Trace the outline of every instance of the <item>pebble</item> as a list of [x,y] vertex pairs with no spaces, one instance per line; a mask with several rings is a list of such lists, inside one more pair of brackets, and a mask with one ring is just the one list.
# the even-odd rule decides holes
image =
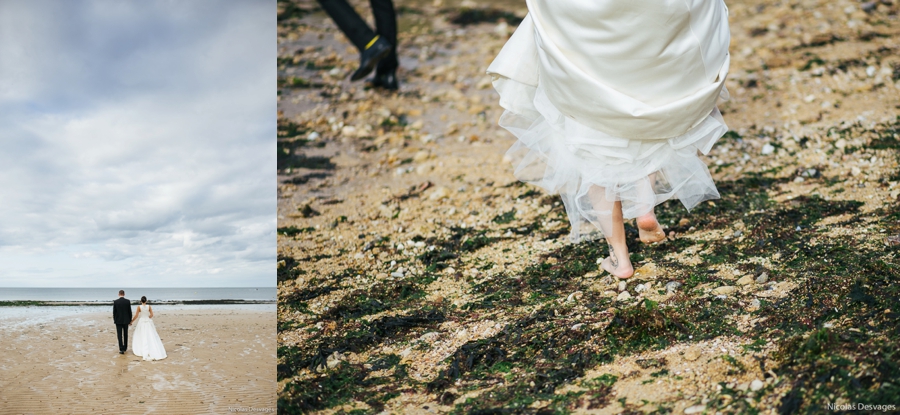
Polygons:
[[758,379],[754,379],[750,384],[750,390],[755,392],[763,388],[764,385],[762,381]]
[[768,276],[767,272],[763,272],[763,273],[759,275],[756,279],[756,282],[759,284],[763,284],[767,282],[768,280]]
[[429,196],[430,201],[431,200],[438,200],[443,199],[449,196],[450,192],[449,191],[446,187],[436,187]]
[[572,301],[581,299],[583,295],[582,291],[575,291],[567,297],[566,302],[572,302]]
[[626,291],[622,291],[617,297],[617,301],[626,301],[630,299],[631,299],[631,295]]
[[846,147],[847,143],[847,142],[845,139],[841,138],[836,141],[834,145],[835,145],[835,147],[842,150]]
[[772,145],[767,143],[762,147],[761,154],[764,155],[768,155],[773,153],[775,149]]
[[753,283],[754,279],[752,275],[746,275],[738,279],[736,283],[739,285],[748,285]]
[[682,284],[679,282],[675,281],[671,281],[666,284],[665,288],[668,293],[670,293],[676,291]]
[[684,358],[684,359],[690,361],[695,361],[700,357],[701,353],[698,348],[692,348],[685,351]]
[[639,284],[635,287],[635,291],[639,293],[647,290],[647,287],[643,284]]
[[577,331],[578,330],[583,326],[583,323],[577,323],[571,327],[571,330]]
[[626,290],[627,284],[625,281],[620,281],[618,284],[618,291],[622,292]]
[[307,136],[307,140],[310,141],[315,141],[320,138],[320,134],[318,132],[312,131],[314,132],[310,132]]
[[725,295],[733,293],[736,289],[734,286],[722,286],[716,288],[712,290],[712,294],[717,295]]
[[755,309],[759,309],[757,308],[761,307],[761,303],[759,299],[753,299],[750,304],[750,308]]
[[685,409],[684,412],[686,414],[693,414],[702,412],[706,409],[706,405],[695,405]]

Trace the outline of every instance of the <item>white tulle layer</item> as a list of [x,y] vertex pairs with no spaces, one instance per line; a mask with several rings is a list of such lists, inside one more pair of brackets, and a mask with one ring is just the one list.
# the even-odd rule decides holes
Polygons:
[[132,348],[134,355],[142,357],[144,361],[154,360],[160,360],[167,357],[166,351],[156,330],[153,320],[149,318],[143,317],[138,319],[136,327],[133,334]]
[[[671,199],[678,199],[689,210],[703,201],[718,198],[719,194],[706,165],[697,154],[707,154],[715,143],[728,129],[718,109],[714,107],[708,116],[683,135],[664,139],[629,139],[611,136],[581,124],[563,114],[553,105],[539,86],[534,87],[498,75],[494,80],[494,86],[501,96],[500,105],[506,109],[499,121],[500,126],[514,134],[519,140],[506,152],[513,160],[516,178],[561,195],[571,224],[570,240],[574,242],[599,238],[611,233],[613,202],[621,201],[624,219],[636,218],[649,212],[657,205]],[[723,89],[722,98],[727,100],[727,91]]]

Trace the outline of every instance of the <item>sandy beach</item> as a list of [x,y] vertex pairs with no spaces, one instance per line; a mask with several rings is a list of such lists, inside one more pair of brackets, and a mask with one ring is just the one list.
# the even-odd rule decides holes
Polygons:
[[18,316],[0,321],[4,334],[0,340],[0,414],[19,414],[70,413],[74,414],[223,413],[253,410],[264,413],[267,407],[274,413],[276,394],[275,371],[276,352],[274,311],[221,307],[217,308],[156,310],[154,320],[168,356],[162,361],[144,361],[129,349],[123,356],[118,353],[115,329],[110,312],[74,313],[58,318],[40,318],[34,321]]

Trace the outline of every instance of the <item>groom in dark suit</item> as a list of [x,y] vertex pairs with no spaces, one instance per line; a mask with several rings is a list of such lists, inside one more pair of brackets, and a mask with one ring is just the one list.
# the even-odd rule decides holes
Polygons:
[[128,328],[131,324],[132,318],[133,317],[132,313],[130,300],[124,298],[125,290],[120,290],[118,299],[114,301],[113,308],[113,316],[116,327],[120,354],[124,354],[127,349],[128,341]]

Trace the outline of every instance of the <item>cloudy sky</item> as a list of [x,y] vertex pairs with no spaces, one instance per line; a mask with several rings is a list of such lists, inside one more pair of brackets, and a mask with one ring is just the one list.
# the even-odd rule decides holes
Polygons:
[[0,287],[164,287],[275,286],[276,240],[275,119],[276,111],[276,1],[204,0],[68,1],[4,0],[0,2]]

